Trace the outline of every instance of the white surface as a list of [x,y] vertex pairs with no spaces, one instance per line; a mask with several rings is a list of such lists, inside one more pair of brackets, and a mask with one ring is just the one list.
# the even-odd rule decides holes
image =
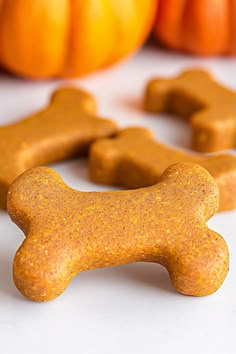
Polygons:
[[[232,354],[236,352],[235,336],[236,324],[236,256],[235,211],[216,214],[208,223],[211,228],[223,235],[228,244],[230,253],[230,271],[222,287],[213,295],[201,298],[188,297],[179,294],[172,288],[167,271],[159,265],[142,263],[86,272],[77,276],[65,292],[55,300],[45,303],[34,303],[24,298],[16,289],[12,280],[12,262],[16,251],[23,239],[23,234],[9,219],[6,213],[0,211],[0,352],[4,354],[37,354],[48,353],[63,354],[67,353],[100,354],[162,353],[169,354]],[[236,89],[236,62],[232,59],[207,59],[193,58],[159,52],[151,49],[146,49],[134,58],[109,70],[72,82],[89,90],[97,96],[100,114],[117,120],[121,126],[132,125],[143,125],[152,128],[159,140],[180,148],[189,146],[190,135],[188,126],[180,119],[145,114],[140,108],[141,99],[146,81],[154,75],[170,76],[189,66],[200,66],[208,68],[221,82]],[[59,85],[59,81],[36,82],[25,81],[1,74],[0,79],[0,124],[9,123],[43,106],[47,101],[52,90]],[[69,185],[80,190],[103,190],[116,189],[92,184],[87,177],[87,160],[77,160],[53,165]]]

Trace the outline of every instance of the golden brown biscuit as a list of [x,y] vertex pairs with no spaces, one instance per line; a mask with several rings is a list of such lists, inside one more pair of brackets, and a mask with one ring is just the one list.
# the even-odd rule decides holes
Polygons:
[[105,192],[80,192],[69,188],[54,170],[44,167],[36,167],[25,172],[14,181],[9,190],[8,199],[8,212],[13,221],[24,231],[26,238],[16,254],[14,261],[14,281],[20,292],[30,299],[37,301],[46,301],[54,298],[63,292],[76,274],[91,269],[143,261],[160,263],[168,270],[173,284],[178,291],[187,295],[201,296],[210,294],[217,290],[223,282],[228,270],[228,252],[226,243],[221,236],[207,227],[206,222],[218,210],[218,188],[212,176],[198,164],[181,163],[169,167],[163,174],[156,185],[136,190]]
[[109,120],[100,118],[96,116],[96,105],[93,96],[84,91],[71,87],[67,87],[55,91],[47,108],[13,124],[6,126],[0,127],[0,208],[6,208],[6,198],[8,188],[15,178],[20,174],[27,169],[38,165],[51,163],[84,153],[86,152],[90,143],[97,138],[113,135],[117,129],[116,124]]
[[202,152],[213,152],[225,149],[230,149],[235,147],[236,129],[236,110],[235,108],[236,96],[235,92],[224,87],[216,82],[207,71],[197,69],[184,71],[181,75],[172,79],[163,79],[157,78],[150,81],[146,88],[144,102],[144,106],[147,111],[156,113],[160,112],[164,112],[181,116],[189,121],[192,129],[192,149]]
[[179,162],[191,162],[201,165],[208,170],[215,179],[218,185],[220,193],[220,200],[219,209],[220,211],[236,208],[236,159],[233,155],[227,154],[208,155],[188,153],[184,151],[174,149],[161,144],[154,139],[150,130],[143,128],[128,128],[121,131],[116,138],[102,139],[93,143],[90,148],[89,163],[90,176],[93,181],[97,183],[119,186],[123,186],[129,188],[136,188],[149,186],[155,184],[158,178],[165,169],[170,165]]

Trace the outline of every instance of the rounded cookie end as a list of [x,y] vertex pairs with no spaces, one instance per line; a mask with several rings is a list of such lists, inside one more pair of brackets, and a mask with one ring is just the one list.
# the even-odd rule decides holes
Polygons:
[[197,296],[205,296],[213,293],[218,290],[224,281],[229,269],[229,254],[227,245],[225,241],[220,235],[209,229],[206,230],[202,235],[198,235],[195,240],[188,245],[185,244],[182,249],[174,259],[174,262],[172,262],[169,270],[172,283],[179,292],[186,295]]

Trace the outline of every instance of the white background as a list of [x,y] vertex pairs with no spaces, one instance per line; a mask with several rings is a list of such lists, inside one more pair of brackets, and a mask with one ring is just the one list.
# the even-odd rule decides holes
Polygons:
[[[236,254],[235,211],[219,213],[210,220],[208,224],[211,228],[223,235],[228,244],[230,255],[230,271],[222,287],[214,295],[198,298],[184,296],[176,292],[171,285],[167,271],[157,264],[135,264],[86,272],[77,276],[63,294],[53,301],[45,303],[34,303],[23,297],[14,286],[12,279],[12,264],[15,253],[24,237],[21,231],[9,219],[6,213],[0,211],[0,352],[4,354],[37,354],[48,353],[63,354],[67,353],[98,354],[158,353],[173,354],[232,354],[236,352]],[[161,52],[156,49],[146,48],[133,58],[108,70],[71,82],[92,92],[97,97],[100,115],[114,119],[122,126],[133,125],[143,125],[153,129],[157,138],[164,143],[180,148],[188,148],[190,144],[190,133],[188,125],[180,119],[161,115],[157,116],[145,114],[141,108],[142,95],[147,80],[156,75],[169,77],[188,67],[199,66],[209,69],[219,81],[236,90],[236,64],[234,59],[225,58],[203,59]],[[62,83],[58,80],[35,82],[18,79],[4,74],[0,74],[0,124],[7,124],[43,107],[47,102],[53,89]],[[69,185],[77,189],[88,191],[93,190],[100,191],[114,188],[92,184],[88,179],[86,158],[53,165]]]

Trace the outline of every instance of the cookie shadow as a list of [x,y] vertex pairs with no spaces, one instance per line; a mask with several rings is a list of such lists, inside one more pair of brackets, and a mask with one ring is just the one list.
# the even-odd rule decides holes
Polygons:
[[166,269],[159,264],[151,263],[145,263],[144,262],[140,263],[132,264],[118,267],[116,271],[117,271],[119,277],[132,284],[140,284],[155,291],[160,292],[165,292],[169,293],[176,294],[176,291],[171,283],[169,275]]
[[89,163],[88,156],[83,156],[85,157],[79,157],[75,158],[72,160],[70,160],[68,166],[67,164],[67,168],[70,173],[70,175],[76,178],[85,182],[90,182],[89,171]]
[[11,253],[6,251],[2,250],[0,250],[0,285],[1,283],[0,290],[0,296],[13,298],[18,300],[22,300],[24,299],[20,293],[18,291],[14,284],[13,277],[13,272],[12,267],[13,269],[13,263],[14,255],[10,254]]
[[120,97],[119,104],[127,110],[133,112],[134,112],[140,116],[147,113],[144,109],[144,106],[142,98],[138,97],[125,97],[127,96],[121,98]]
[[77,287],[81,287],[81,283],[83,283],[83,287],[90,283],[95,283],[98,287],[105,283],[112,284],[116,283],[118,287],[121,282],[123,286],[131,287],[135,291],[143,287],[153,292],[160,293],[178,294],[172,284],[168,273],[166,269],[158,264],[152,263],[136,263],[134,264],[123,265],[119,266],[93,270],[83,273],[79,274],[73,281],[73,286]]

